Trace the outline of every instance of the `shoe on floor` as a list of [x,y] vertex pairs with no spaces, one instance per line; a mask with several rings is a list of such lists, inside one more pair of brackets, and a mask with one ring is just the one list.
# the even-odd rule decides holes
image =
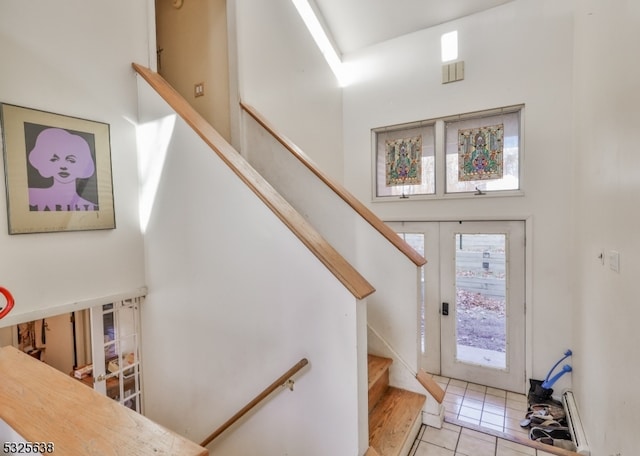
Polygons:
[[571,441],[571,436],[569,431],[567,427],[549,426],[551,427],[535,427],[531,428],[529,435],[530,439],[534,440],[538,440],[540,438],[547,438],[563,440],[567,440]]

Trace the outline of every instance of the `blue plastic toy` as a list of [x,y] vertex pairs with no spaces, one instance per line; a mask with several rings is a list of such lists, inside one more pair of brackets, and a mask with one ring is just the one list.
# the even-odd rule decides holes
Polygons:
[[553,372],[559,364],[567,358],[572,355],[572,352],[569,348],[564,354],[564,356],[551,368],[546,377],[544,382],[541,384],[542,388],[548,389],[552,387],[555,382],[566,373],[572,371],[571,365],[564,365],[561,371],[551,378]]

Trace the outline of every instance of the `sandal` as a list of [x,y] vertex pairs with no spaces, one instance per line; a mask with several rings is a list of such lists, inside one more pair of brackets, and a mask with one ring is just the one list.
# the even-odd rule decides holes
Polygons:
[[545,444],[571,451],[575,452],[577,449],[576,445],[570,440],[559,439],[555,439],[548,437],[543,437],[536,439],[536,441]]
[[548,420],[543,422],[537,427],[544,427],[542,428],[551,427],[563,427],[561,423],[557,421],[550,419]]
[[531,440],[537,440],[541,438],[548,438],[562,440],[571,440],[571,436],[568,427],[559,426],[552,426],[550,427],[533,427],[530,431],[529,436]]
[[562,405],[557,405],[554,403],[541,403],[537,404],[533,404],[529,406],[529,410],[533,415],[544,416],[549,417],[557,421],[559,421],[565,418],[566,414]]

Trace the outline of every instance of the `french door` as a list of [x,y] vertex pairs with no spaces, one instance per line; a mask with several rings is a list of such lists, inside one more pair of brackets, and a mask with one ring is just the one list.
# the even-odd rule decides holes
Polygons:
[[142,393],[141,388],[140,337],[140,321],[139,316],[140,298],[134,298],[95,307],[91,309],[91,325],[94,389],[103,394],[138,412],[143,414],[141,397]]
[[442,375],[521,393],[525,387],[525,327],[524,222],[456,222],[442,223],[440,227],[441,295],[441,367]]
[[429,372],[449,377],[516,392],[525,392],[525,229],[523,221],[501,221],[475,222],[394,222],[390,224],[401,236],[415,246],[423,243],[424,254],[428,261],[424,269],[422,343],[423,350],[422,367]]

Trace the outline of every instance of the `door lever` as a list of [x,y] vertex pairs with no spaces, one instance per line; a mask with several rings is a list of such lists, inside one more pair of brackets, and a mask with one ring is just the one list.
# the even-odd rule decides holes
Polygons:
[[448,316],[449,314],[449,303],[445,302],[443,302],[442,305],[441,314],[444,316]]

